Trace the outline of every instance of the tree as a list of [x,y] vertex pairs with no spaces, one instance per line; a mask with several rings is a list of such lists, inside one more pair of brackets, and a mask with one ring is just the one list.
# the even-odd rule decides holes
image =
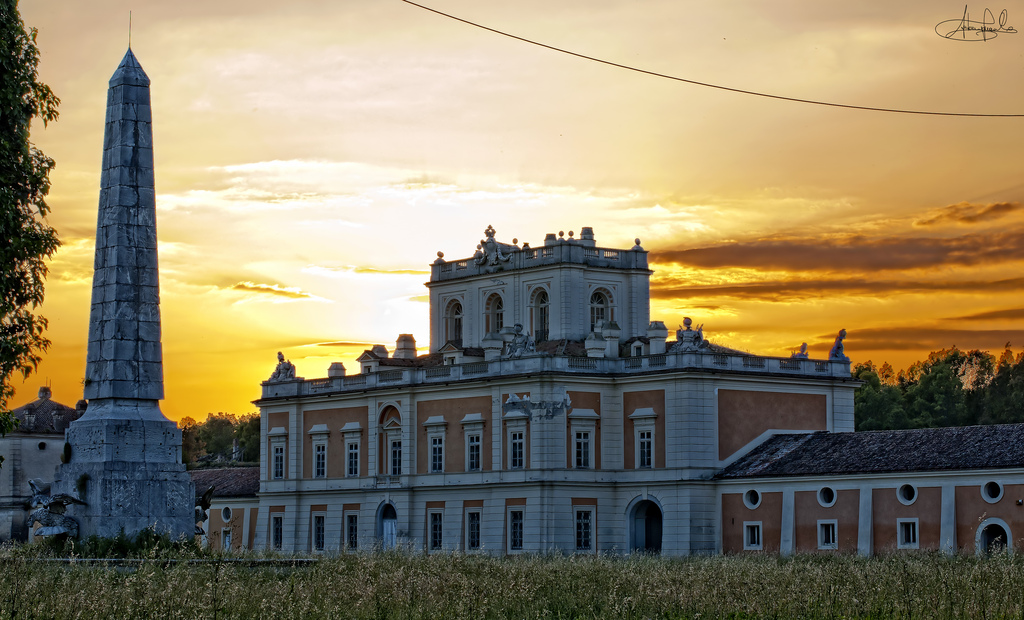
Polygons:
[[187,416],[178,421],[178,427],[182,433],[182,462],[187,465],[194,463],[196,459],[205,454],[204,444],[199,436],[200,425],[192,418]]
[[199,428],[199,437],[204,443],[207,454],[222,456],[229,459],[232,455],[233,442],[235,428],[238,422],[235,415],[226,413],[210,413],[205,421]]
[[0,436],[13,429],[13,419],[7,404],[15,392],[10,382],[16,371],[26,377],[37,368],[41,354],[51,343],[42,335],[47,324],[45,318],[32,312],[44,300],[45,260],[60,246],[56,233],[43,219],[50,210],[44,199],[50,189],[49,177],[55,162],[33,146],[29,138],[32,119],[38,118],[46,125],[57,118],[59,101],[50,88],[37,80],[39,52],[35,44],[37,31],[33,28],[26,31],[17,8],[17,0],[0,0],[0,266],[0,426]]
[[255,462],[259,461],[260,451],[260,417],[258,413],[253,413],[240,419],[238,424],[235,429],[235,438],[237,438],[242,452],[241,460],[245,462]]

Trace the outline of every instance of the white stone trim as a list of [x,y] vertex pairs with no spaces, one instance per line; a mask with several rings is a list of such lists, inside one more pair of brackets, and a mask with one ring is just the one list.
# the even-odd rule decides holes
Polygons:
[[[748,551],[759,551],[763,550],[763,521],[744,521],[742,528],[743,550]],[[756,544],[750,542],[750,538],[748,536],[748,528],[756,528],[757,536],[756,535],[757,540]]]
[[[920,533],[919,518],[897,518],[896,522],[897,536],[897,549],[920,549]],[[904,534],[904,524],[912,524],[913,540],[907,540]]]
[[[819,519],[816,526],[817,534],[817,548],[820,550],[834,550],[838,549],[838,519]],[[831,529],[831,543],[825,539],[829,538],[824,534]]]

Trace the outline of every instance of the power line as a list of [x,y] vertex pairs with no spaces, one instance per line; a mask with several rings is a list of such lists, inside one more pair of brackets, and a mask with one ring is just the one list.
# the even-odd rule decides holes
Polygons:
[[557,52],[598,63],[634,72],[694,85],[737,93],[785,101],[832,107],[867,111],[936,116],[1002,118],[1023,118],[1024,114],[999,114],[944,112],[854,105],[785,96],[724,86],[661,73],[598,58],[550,45],[522,37],[455,16],[409,0],[400,0],[405,3],[456,21],[509,38]]

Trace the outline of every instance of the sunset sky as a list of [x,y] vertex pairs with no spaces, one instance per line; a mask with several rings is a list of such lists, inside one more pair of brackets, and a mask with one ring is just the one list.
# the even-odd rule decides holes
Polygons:
[[[441,250],[450,259],[469,257],[489,223],[503,240],[541,244],[546,233],[593,227],[599,247],[630,247],[639,236],[654,268],[651,316],[673,327],[690,315],[714,342],[766,355],[787,355],[806,340],[813,357],[825,357],[838,329],[848,329],[848,356],[902,367],[944,346],[990,349],[1024,346],[1024,178],[1021,167],[1024,118],[966,118],[869,112],[780,101],[700,87],[572,57],[469,26],[396,0],[21,1],[25,24],[39,29],[40,75],[62,99],[59,122],[33,130],[34,142],[56,161],[48,218],[65,244],[52,261],[44,306],[52,345],[36,375],[21,385],[12,405],[27,403],[48,379],[56,400],[73,405],[82,395],[107,81],[127,49],[129,9],[133,12],[132,49],[152,81],[166,396],[161,408],[171,419],[250,411],[281,349],[305,378],[323,377],[333,360],[358,373],[355,357],[373,342],[393,347],[398,333],[410,332],[427,347],[427,266]],[[618,0],[422,0],[433,8],[546,44],[646,70],[741,89],[863,106],[990,114],[1024,114],[1024,32],[972,44],[936,35],[936,23],[963,15],[963,3],[928,0],[889,2]],[[1024,31],[1024,1],[992,8]]]

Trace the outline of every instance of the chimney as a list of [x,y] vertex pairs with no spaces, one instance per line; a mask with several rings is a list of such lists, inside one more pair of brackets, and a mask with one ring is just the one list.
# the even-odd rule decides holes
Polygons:
[[396,344],[396,348],[394,352],[393,357],[397,359],[414,359],[417,357],[415,340],[412,334],[399,334]]
[[39,388],[38,395],[38,400],[49,400],[52,395],[51,388],[48,386],[43,386]]

